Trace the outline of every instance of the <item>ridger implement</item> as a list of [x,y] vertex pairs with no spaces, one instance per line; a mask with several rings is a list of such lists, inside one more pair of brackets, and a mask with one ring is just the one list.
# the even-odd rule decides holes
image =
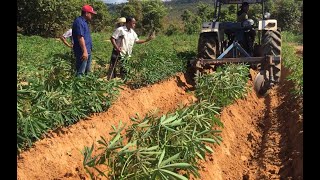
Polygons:
[[[228,63],[247,63],[254,69],[259,71],[254,79],[254,89],[258,94],[263,95],[274,85],[280,82],[281,66],[281,36],[277,26],[277,20],[273,19],[269,19],[270,13],[264,11],[264,0],[216,0],[214,19],[210,22],[206,22],[202,24],[202,29],[199,37],[198,46],[198,54],[196,59],[191,61],[191,65],[198,75],[200,74],[212,72],[217,65]],[[250,4],[256,3],[261,4],[262,14],[262,19],[258,21],[258,26],[254,26],[254,21],[250,19],[242,22],[219,22],[221,6],[225,4],[236,4],[237,6],[243,2],[247,2]],[[252,33],[256,34],[254,38],[258,38],[258,42],[254,43],[255,39],[253,39],[251,35]]]

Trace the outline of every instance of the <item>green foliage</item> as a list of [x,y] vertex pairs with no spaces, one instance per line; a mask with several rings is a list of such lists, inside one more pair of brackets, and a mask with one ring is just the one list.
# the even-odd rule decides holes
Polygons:
[[185,10],[181,17],[184,23],[184,31],[188,34],[190,35],[191,34],[199,33],[201,26],[202,20],[201,18],[190,11],[189,10]]
[[[222,140],[220,134],[221,130],[212,129],[213,125],[223,126],[219,120],[213,116],[217,114],[218,108],[205,101],[199,103],[179,110],[175,113],[164,115],[160,117],[149,115],[144,118],[132,118],[133,123],[126,131],[126,135],[120,134],[124,128],[120,120],[118,128],[112,126],[114,131],[109,133],[114,136],[108,142],[102,137],[98,142],[102,153],[92,156],[93,146],[91,148],[85,147],[83,165],[92,178],[95,178],[94,171],[103,172],[101,168],[98,169],[102,164],[110,167],[109,178],[116,179],[189,179],[191,174],[195,177],[199,177],[197,158],[205,159],[206,153],[212,153],[213,151],[209,144],[219,144]],[[123,140],[124,136],[129,140],[126,144]],[[185,170],[185,173],[179,173],[180,170]],[[98,173],[102,176],[107,176],[106,174]]]
[[[106,82],[99,80],[101,71],[95,71],[90,75],[85,76],[81,78],[76,78],[72,64],[74,60],[69,48],[66,48],[60,40],[50,39],[45,39],[38,36],[32,36],[28,37],[19,35],[17,38],[17,123],[17,147],[19,151],[27,146],[31,146],[34,141],[41,138],[49,130],[53,130],[62,126],[72,124],[91,113],[105,111],[117,96],[122,82],[114,80]],[[95,42],[97,37],[93,36]]]
[[[127,17],[131,16],[135,18],[136,20],[140,22],[143,19],[142,14],[142,2],[140,1],[130,1],[130,3],[128,3],[119,8],[120,13],[121,17]],[[136,27],[139,28],[139,26]]]
[[146,44],[140,45],[135,45],[135,49],[133,53],[132,58],[127,61],[125,67],[128,73],[126,79],[126,81],[136,87],[138,87],[154,83],[171,76],[178,72],[184,72],[186,69],[188,59],[193,58],[189,56],[187,57],[183,55],[186,53],[193,54],[195,57],[196,45],[196,36],[177,35],[179,36],[172,36],[168,37],[164,36],[159,36]]
[[92,24],[91,32],[103,32],[113,30],[113,27],[114,21],[112,21],[112,17],[108,11],[107,12],[107,7],[105,3],[102,1],[101,0],[91,1],[93,0],[89,1],[89,2],[97,13],[97,14],[93,16],[91,24]]
[[167,36],[176,35],[177,35],[179,31],[177,26],[173,24],[170,24],[165,33]]
[[222,22],[236,22],[236,13],[233,13],[231,12],[227,9],[222,9],[221,8],[220,17],[219,21]]
[[200,32],[201,24],[202,26],[202,21],[200,17],[199,16],[195,16],[192,20],[192,21],[185,24],[185,32],[190,35],[191,34],[199,33]]
[[282,31],[281,33],[282,37],[282,41],[286,43],[292,43],[303,44],[303,34],[299,33],[294,33],[290,31]]
[[187,22],[185,21],[189,21],[194,15],[191,11],[187,10],[184,10],[182,16],[181,14],[182,21]]
[[273,0],[266,0],[265,3],[265,7],[264,8],[265,12],[267,12],[271,13],[272,16],[276,10],[275,3],[275,1]]
[[[283,46],[282,47],[282,51],[283,65],[290,70],[290,74],[287,77],[287,79],[292,81],[294,84],[294,88],[290,91],[298,98],[302,98],[303,96],[303,57],[301,56],[297,56],[295,50],[294,46],[291,44],[297,41],[294,39],[299,39],[298,36],[293,34],[289,32],[282,32],[282,36],[284,40]],[[296,38],[292,37],[296,36]]]
[[258,21],[262,19],[262,6],[259,4],[252,4],[251,6],[250,4],[250,9],[248,13],[249,19],[255,20],[254,21],[257,26]]
[[161,0],[144,1],[134,0],[130,0],[129,2],[123,5],[118,8],[118,12],[120,15],[125,17],[130,16],[134,17],[137,21],[136,30],[139,34],[147,34],[152,29],[159,31],[162,27],[162,23],[161,23],[163,19],[167,14],[167,8],[166,8]]
[[55,0],[50,1],[44,0],[17,0],[17,26],[23,29],[23,33],[27,35],[38,35],[48,37],[57,37],[61,35],[65,30],[70,28],[73,22],[76,17],[81,15],[81,8],[84,4],[89,3],[99,13],[93,17],[92,28],[92,32],[105,30],[110,24],[111,17],[108,12],[105,5],[102,1],[82,0],[67,0],[69,1]]
[[161,25],[162,20],[167,14],[167,9],[161,1],[162,0],[154,0],[152,1],[144,1],[143,4],[143,21],[142,19],[143,28],[145,32],[149,30],[154,28],[154,29],[158,30],[162,29],[162,23]]
[[228,10],[230,14],[236,14],[237,12],[236,5],[232,4],[228,6]]
[[212,20],[213,19],[214,11],[214,6],[209,6],[211,5],[207,4],[200,2],[197,6],[197,15],[201,18],[202,22],[207,22]]
[[298,32],[300,29],[300,22],[302,14],[302,1],[290,0],[281,0],[277,5],[277,10],[275,16],[278,22],[278,26],[281,27],[281,30],[286,31],[294,31]]
[[229,64],[218,68],[213,74],[201,75],[196,77],[197,85],[195,90],[197,97],[201,100],[207,100],[211,103],[217,105],[215,106],[222,107],[228,105],[232,103],[234,99],[242,98],[247,89],[243,87],[245,87],[248,80],[249,69],[248,66],[244,65]]

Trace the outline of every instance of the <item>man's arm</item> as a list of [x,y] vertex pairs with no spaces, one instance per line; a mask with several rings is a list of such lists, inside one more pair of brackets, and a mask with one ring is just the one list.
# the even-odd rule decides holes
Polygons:
[[111,36],[110,40],[114,48],[117,52],[121,52],[121,47],[119,47],[116,43],[116,39],[112,37]]
[[61,36],[60,38],[65,45],[71,48],[74,47],[72,45],[68,43],[68,42],[64,36]]
[[87,60],[88,58],[88,53],[85,45],[85,41],[83,36],[78,35],[77,37],[79,42],[79,44],[82,50],[82,54],[83,52],[81,59],[83,60]]
[[147,42],[151,40],[152,39],[147,38],[149,39],[143,40],[137,40],[136,43],[138,44],[142,44]]
[[150,34],[149,37],[145,40],[140,40],[134,41],[138,44],[142,44],[151,40],[155,38],[154,33]]

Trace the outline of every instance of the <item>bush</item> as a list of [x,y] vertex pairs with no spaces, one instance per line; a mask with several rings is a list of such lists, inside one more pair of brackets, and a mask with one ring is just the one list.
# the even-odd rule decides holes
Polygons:
[[142,1],[132,0],[117,9],[118,13],[123,17],[132,16],[136,19],[137,23],[135,30],[138,34],[142,35],[146,35],[151,29],[159,31],[162,27],[163,26],[161,22],[162,22],[163,18],[167,15],[167,9],[164,5],[162,1],[158,0],[148,1]]
[[81,7],[87,3],[93,6],[98,13],[97,15],[93,17],[92,27],[92,31],[100,31],[105,29],[110,23],[111,17],[107,11],[106,5],[101,1],[88,1],[78,0],[58,1],[36,0],[17,0],[17,26],[23,29],[23,34],[28,35],[38,35],[46,37],[56,37],[62,34],[65,30],[70,28],[74,19],[81,14]]
[[302,3],[301,1],[289,0],[282,0],[278,5],[278,7],[275,16],[276,14],[276,18],[278,21],[278,26],[284,31],[299,31],[300,27],[300,22],[302,14],[301,11]]
[[170,24],[166,32],[164,33],[168,36],[174,35],[178,33],[178,29],[175,25],[171,24]]

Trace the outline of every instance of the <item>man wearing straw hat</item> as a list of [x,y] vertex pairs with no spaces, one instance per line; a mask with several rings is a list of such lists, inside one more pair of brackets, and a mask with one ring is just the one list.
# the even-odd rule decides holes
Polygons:
[[116,72],[115,71],[118,60],[120,64],[120,75],[123,79],[126,75],[126,71],[124,67],[124,62],[123,62],[125,58],[130,58],[131,56],[133,46],[135,43],[140,44],[147,42],[153,39],[155,35],[149,35],[149,37],[145,40],[140,40],[134,30],[136,24],[136,20],[132,17],[127,17],[125,26],[118,27],[114,32],[111,37],[110,40],[113,46],[113,49],[111,57],[109,69],[107,74],[107,78],[108,80],[115,77]]
[[120,27],[125,25],[126,21],[126,18],[124,17],[120,17],[122,18],[118,18],[116,24],[116,28]]

